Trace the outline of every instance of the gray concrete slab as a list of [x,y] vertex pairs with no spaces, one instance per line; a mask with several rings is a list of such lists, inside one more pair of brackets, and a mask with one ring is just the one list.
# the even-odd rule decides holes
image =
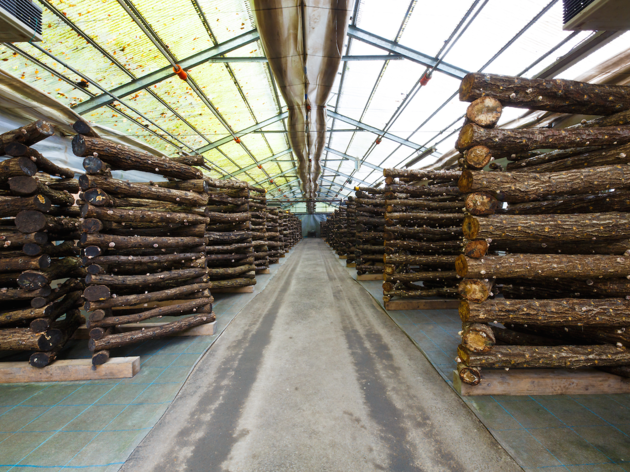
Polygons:
[[123,466],[122,471],[383,471],[509,471],[522,470],[507,454],[413,344],[341,266],[320,239],[304,240],[264,291],[243,309],[199,364],[168,411]]

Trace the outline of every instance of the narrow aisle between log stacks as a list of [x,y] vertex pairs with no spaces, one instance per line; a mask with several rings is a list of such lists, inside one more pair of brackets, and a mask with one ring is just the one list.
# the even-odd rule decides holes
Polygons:
[[469,471],[504,471],[521,470],[437,373],[422,354],[352,278],[320,239],[304,239],[265,290],[249,303],[200,362],[171,407],[122,468],[126,471],[188,470],[193,471]]

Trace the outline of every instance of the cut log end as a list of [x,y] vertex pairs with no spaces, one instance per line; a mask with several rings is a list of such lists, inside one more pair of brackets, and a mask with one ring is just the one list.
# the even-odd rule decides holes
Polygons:
[[462,227],[463,231],[464,238],[471,240],[476,239],[479,232],[480,227],[479,222],[474,216],[467,215],[464,219]]
[[456,260],[455,263],[456,273],[461,277],[465,277],[468,270],[466,258],[464,255],[459,255]]
[[474,146],[465,153],[465,160],[468,166],[475,169],[481,169],[490,163],[492,156],[492,151],[488,147],[484,146]]
[[461,193],[468,193],[471,191],[474,178],[472,172],[468,170],[464,170],[461,175],[458,181],[458,187]]
[[464,203],[466,211],[473,215],[487,215],[494,214],[499,207],[500,203],[495,197],[488,193],[484,192],[476,192],[467,195]]
[[485,128],[492,128],[497,124],[501,116],[502,110],[502,105],[500,101],[495,98],[487,96],[484,96],[473,101],[468,108],[466,115],[469,120]]

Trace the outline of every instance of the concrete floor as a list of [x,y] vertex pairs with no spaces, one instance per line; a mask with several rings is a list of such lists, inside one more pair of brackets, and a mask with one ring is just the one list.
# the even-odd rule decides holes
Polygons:
[[320,239],[308,239],[299,244],[289,261],[283,266],[264,291],[246,306],[202,359],[167,412],[122,467],[124,471],[177,470],[202,471],[504,471],[521,470],[400,329],[347,273]]

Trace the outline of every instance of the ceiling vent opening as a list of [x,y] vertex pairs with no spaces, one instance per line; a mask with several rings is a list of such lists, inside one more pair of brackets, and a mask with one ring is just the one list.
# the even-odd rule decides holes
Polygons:
[[0,42],[37,42],[42,41],[42,10],[40,7],[29,0],[0,0]]
[[621,31],[630,30],[630,1],[626,0],[563,0],[564,9],[563,14],[564,30],[583,31]]

